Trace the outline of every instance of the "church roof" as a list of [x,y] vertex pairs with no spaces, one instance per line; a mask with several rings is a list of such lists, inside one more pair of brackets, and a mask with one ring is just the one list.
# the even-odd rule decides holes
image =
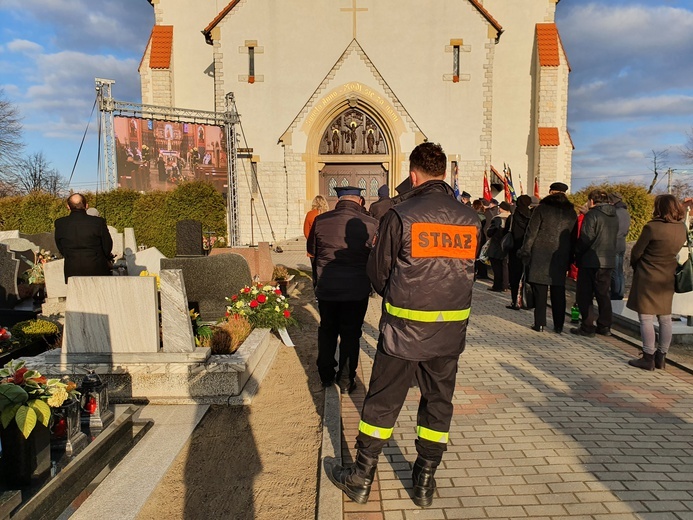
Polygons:
[[[225,17],[241,0],[233,0],[228,4],[227,4],[209,24],[202,31],[208,44],[212,44],[211,32]],[[503,31],[503,29],[499,22],[494,19],[493,17],[483,5],[477,0],[468,0],[487,20],[498,32],[498,39]]]
[[166,69],[170,68],[171,57],[172,53],[173,26],[163,25],[155,25],[152,29],[149,42],[150,51],[149,68],[154,69]]
[[[555,23],[537,23],[536,28],[537,45],[539,56],[539,66],[556,67],[560,65],[559,48],[566,58],[566,62],[568,62],[567,58],[557,27]],[[570,64],[568,63],[568,67],[570,71]]]
[[559,132],[557,127],[538,127],[539,141],[539,146],[560,146]]

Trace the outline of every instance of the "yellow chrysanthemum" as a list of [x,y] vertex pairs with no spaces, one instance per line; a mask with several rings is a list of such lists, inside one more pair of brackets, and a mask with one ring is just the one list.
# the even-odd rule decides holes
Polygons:
[[275,306],[274,310],[277,312],[281,311],[280,310],[279,306]]
[[273,286],[267,285],[261,288],[263,289],[261,290],[266,291],[272,291],[275,289],[272,287]]
[[47,401],[47,404],[51,407],[56,407],[61,406],[68,397],[68,392],[64,387],[60,386],[60,387],[55,388],[52,394]]

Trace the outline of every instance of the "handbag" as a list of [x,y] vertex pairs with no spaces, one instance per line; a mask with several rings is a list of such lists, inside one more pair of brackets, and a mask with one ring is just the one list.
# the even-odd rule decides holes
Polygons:
[[687,226],[686,225],[687,245],[689,253],[688,258],[682,265],[677,266],[675,277],[675,293],[685,293],[693,291],[693,248]]
[[484,264],[489,265],[490,265],[490,260],[488,256],[488,251],[490,244],[490,240],[487,240],[482,247],[480,251],[478,260]]
[[514,218],[512,215],[509,217],[511,220],[510,224],[510,228],[508,231],[503,237],[500,243],[501,250],[504,254],[508,254],[513,249],[514,245],[514,238],[512,230],[514,223]]
[[535,306],[534,295],[530,284],[526,281],[527,275],[527,270],[525,269],[522,275],[520,280],[520,284],[518,292],[518,304],[521,308],[526,309],[533,309]]

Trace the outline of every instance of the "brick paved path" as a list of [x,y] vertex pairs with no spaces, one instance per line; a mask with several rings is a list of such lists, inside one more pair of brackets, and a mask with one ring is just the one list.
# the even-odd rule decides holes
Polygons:
[[[431,508],[417,508],[411,500],[411,465],[417,456],[414,447],[418,390],[412,387],[391,439],[381,459],[371,498],[366,506],[344,501],[344,520],[382,520],[494,518],[571,519],[693,519],[693,378],[678,370],[647,372],[629,367],[625,362],[637,353],[614,338],[582,338],[569,334],[537,333],[528,328],[532,323],[531,312],[506,310],[508,296],[486,292],[486,285],[476,284],[466,351],[461,357],[454,400],[455,408],[448,449],[436,474],[438,488]],[[359,371],[360,385],[356,393],[342,398],[343,460],[353,460],[353,447],[366,384],[369,380],[375,348],[381,299],[372,298],[366,320]]]

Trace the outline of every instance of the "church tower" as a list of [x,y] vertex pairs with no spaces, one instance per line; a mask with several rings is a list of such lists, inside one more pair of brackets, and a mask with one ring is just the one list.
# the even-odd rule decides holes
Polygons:
[[533,194],[535,183],[543,197],[554,180],[570,184],[572,145],[567,128],[568,61],[554,21],[558,0],[441,0],[433,4],[416,0],[282,0],[233,0],[217,11],[217,1],[150,0],[155,12],[155,24],[140,67],[143,103],[223,112],[226,93],[234,93],[247,145],[253,152],[239,161],[239,201],[241,243],[249,243],[252,224],[255,238],[270,240],[268,215],[252,206],[261,193],[278,240],[301,236],[303,218],[314,195],[323,194],[333,203],[335,186],[351,184],[362,187],[368,202],[376,200],[379,185],[388,184],[391,192],[408,174],[408,153],[424,140],[441,143],[449,158],[447,182],[480,198],[486,171],[497,199],[503,198],[503,164],[510,166],[515,191]]

